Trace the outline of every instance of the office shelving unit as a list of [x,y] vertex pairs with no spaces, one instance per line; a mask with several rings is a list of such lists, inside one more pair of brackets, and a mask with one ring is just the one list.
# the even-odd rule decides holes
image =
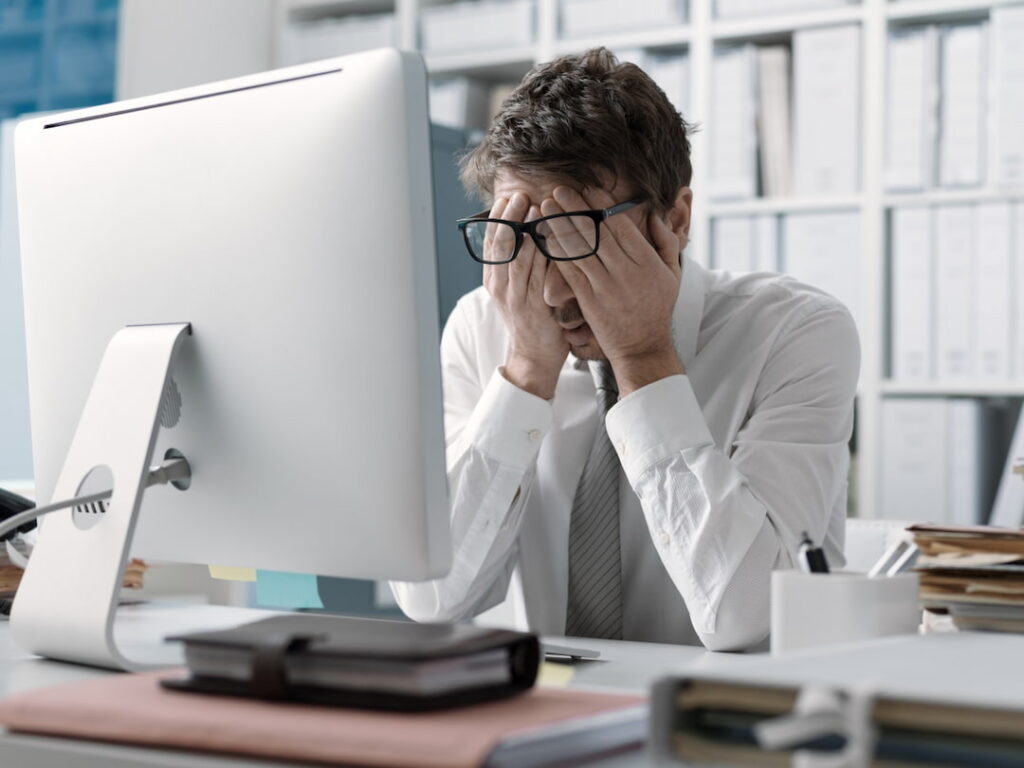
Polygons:
[[[955,22],[986,18],[993,7],[1021,3],[1022,0],[865,0],[819,10],[762,15],[740,19],[715,19],[713,0],[689,0],[686,24],[566,40],[559,33],[559,0],[535,0],[535,42],[531,47],[427,56],[431,74],[462,75],[496,82],[519,78],[535,63],[600,44],[615,50],[640,47],[661,50],[686,50],[689,57],[691,113],[685,117],[701,126],[692,137],[694,162],[694,201],[690,253],[698,262],[709,263],[711,220],[717,216],[760,213],[783,214],[818,211],[857,211],[861,222],[861,320],[862,366],[857,412],[856,515],[870,517],[877,513],[880,485],[881,405],[884,398],[912,396],[957,397],[1024,397],[1024,382],[932,382],[912,384],[889,380],[888,218],[891,210],[900,205],[1023,199],[1024,190],[1002,190],[983,186],[976,189],[938,189],[903,195],[886,191],[883,180],[887,37],[890,29],[911,24]],[[732,202],[710,201],[707,194],[709,143],[715,141],[715,127],[711,122],[711,68],[716,45],[748,42],[787,42],[797,30],[854,23],[861,27],[860,193],[830,198],[762,198]],[[420,9],[446,0],[279,0],[278,24],[306,15],[335,15],[392,9],[398,16],[402,47],[417,50]]]

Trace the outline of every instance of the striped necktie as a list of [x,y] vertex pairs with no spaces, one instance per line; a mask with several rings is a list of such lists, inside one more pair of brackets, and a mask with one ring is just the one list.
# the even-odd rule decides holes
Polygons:
[[577,489],[570,520],[569,545],[569,570],[566,636],[622,639],[622,590],[618,500],[620,462],[608,436],[604,417],[618,399],[618,390],[610,364],[606,361],[596,361],[589,364],[595,381],[598,411],[598,424],[594,440]]

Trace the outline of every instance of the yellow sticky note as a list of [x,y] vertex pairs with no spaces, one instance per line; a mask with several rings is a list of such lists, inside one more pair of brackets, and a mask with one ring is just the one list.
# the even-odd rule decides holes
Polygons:
[[209,570],[211,577],[215,579],[252,582],[256,581],[257,577],[255,568],[234,567],[218,566],[210,565]]
[[574,675],[574,669],[572,665],[552,662],[543,662],[539,672],[537,683],[541,686],[556,688],[564,688],[570,683]]

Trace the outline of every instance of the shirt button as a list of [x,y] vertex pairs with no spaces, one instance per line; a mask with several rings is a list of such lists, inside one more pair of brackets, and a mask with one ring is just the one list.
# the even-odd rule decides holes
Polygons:
[[621,455],[626,455],[626,444],[624,440],[620,440],[617,445],[618,451]]
[[532,429],[527,432],[528,439],[532,442],[537,442],[541,437],[541,431],[537,429]]
[[668,546],[670,542],[670,538],[668,534],[663,531],[659,531],[658,537],[662,545]]

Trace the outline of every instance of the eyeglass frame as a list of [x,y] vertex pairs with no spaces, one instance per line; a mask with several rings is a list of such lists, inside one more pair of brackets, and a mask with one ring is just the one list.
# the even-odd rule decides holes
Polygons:
[[[596,209],[553,214],[526,222],[518,222],[495,218],[480,218],[488,215],[489,209],[469,217],[458,219],[456,223],[463,237],[467,250],[472,258],[479,263],[487,265],[499,265],[513,262],[520,252],[525,234],[529,235],[542,255],[553,261],[573,261],[591,257],[597,254],[600,244],[601,223],[613,216],[633,208],[645,202],[643,198],[638,197],[617,204],[606,209]],[[535,228],[544,221],[568,216],[586,216],[595,222],[595,243],[592,252],[580,256],[566,257],[552,256],[541,243],[547,237],[541,236],[539,240]],[[477,257],[470,243],[466,229],[469,223],[489,223],[504,224],[512,227],[516,234],[515,246],[510,257],[502,261],[489,261]]]

